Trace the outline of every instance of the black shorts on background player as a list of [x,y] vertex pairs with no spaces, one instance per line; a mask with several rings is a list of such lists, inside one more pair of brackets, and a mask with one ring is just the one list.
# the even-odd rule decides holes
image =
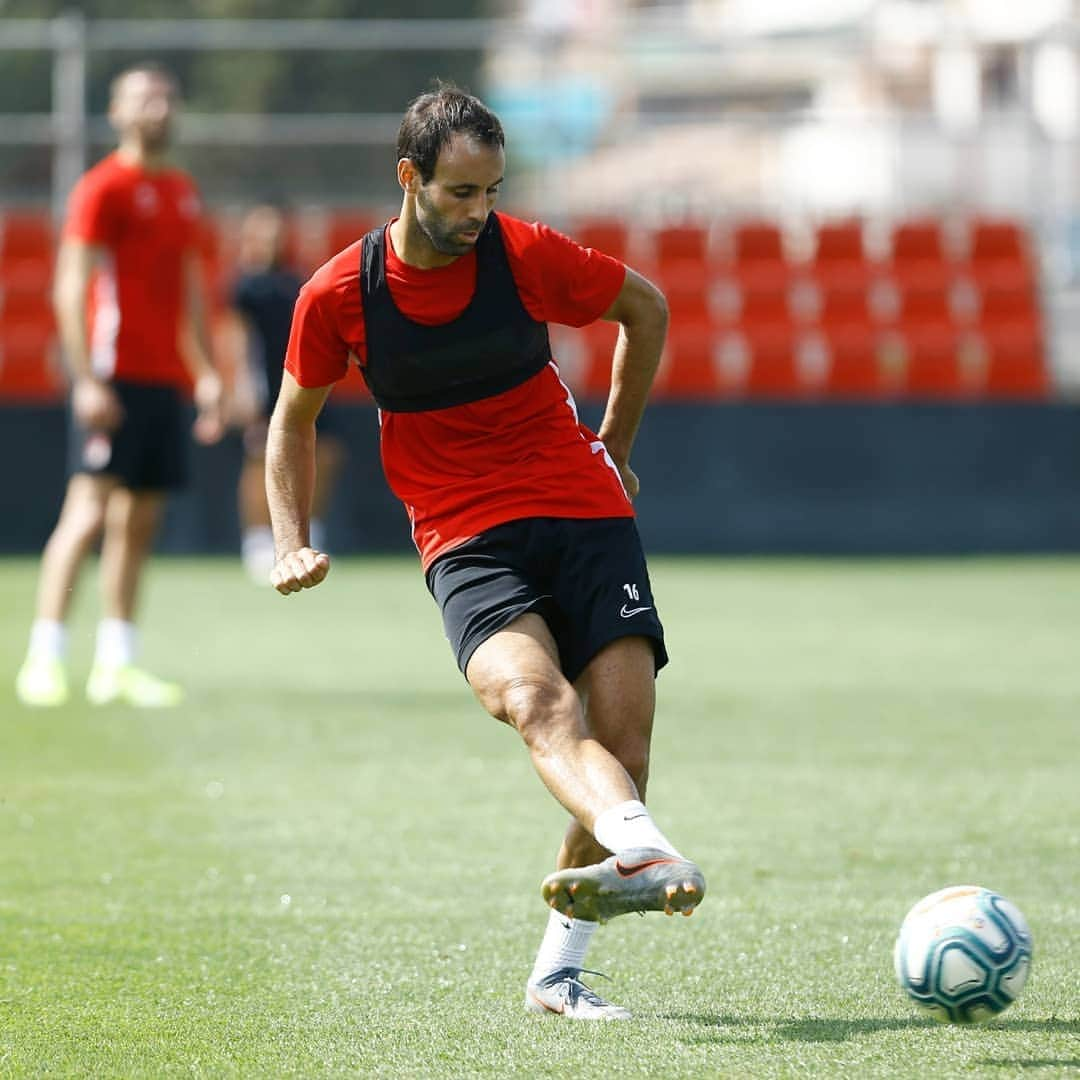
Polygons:
[[668,662],[663,629],[656,610],[639,535],[633,518],[575,519],[537,517],[502,524],[461,545],[436,560],[426,573],[427,586],[442,610],[445,631],[463,674],[476,647],[520,615],[533,610],[544,618],[557,644],[563,673],[573,683],[592,659],[608,643],[626,636],[644,636],[652,640],[657,672]]
[[82,429],[69,409],[69,474],[112,475],[132,491],[175,489],[185,487],[188,476],[188,436],[191,420],[189,407],[178,390],[168,385],[134,383],[118,380],[109,384],[117,396],[123,411],[120,427],[110,432]]

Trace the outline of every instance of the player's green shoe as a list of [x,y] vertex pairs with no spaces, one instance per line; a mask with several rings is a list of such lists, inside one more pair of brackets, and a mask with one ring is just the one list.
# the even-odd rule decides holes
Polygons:
[[183,690],[179,685],[162,680],[148,672],[133,665],[108,666],[96,663],[91,671],[86,688],[87,699],[94,705],[121,703],[144,708],[165,708],[178,706],[183,701]]
[[30,655],[25,661],[18,673],[15,686],[18,699],[25,705],[33,707],[53,707],[62,705],[68,700],[69,690],[66,672],[62,663],[55,658]]
[[552,1014],[578,1020],[616,1020],[631,1019],[631,1014],[627,1009],[606,1001],[579,980],[584,970],[570,967],[557,970],[537,983],[528,985],[526,991],[525,1004],[527,1011],[539,1014]]
[[700,869],[693,862],[657,849],[635,848],[618,853],[598,864],[558,871],[548,876],[542,884],[542,895],[551,907],[569,917],[602,922],[624,913],[660,910],[670,915],[678,911],[689,917],[703,897],[706,883]]

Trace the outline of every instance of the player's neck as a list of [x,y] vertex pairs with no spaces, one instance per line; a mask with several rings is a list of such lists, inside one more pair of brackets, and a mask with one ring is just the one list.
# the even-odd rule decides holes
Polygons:
[[448,266],[461,256],[444,254],[436,249],[420,227],[411,208],[406,205],[402,209],[401,216],[391,223],[389,231],[390,242],[397,258],[408,266],[420,269],[432,269]]
[[121,160],[130,165],[144,171],[153,172],[163,170],[167,165],[167,151],[151,151],[140,142],[133,140],[120,141],[117,152]]

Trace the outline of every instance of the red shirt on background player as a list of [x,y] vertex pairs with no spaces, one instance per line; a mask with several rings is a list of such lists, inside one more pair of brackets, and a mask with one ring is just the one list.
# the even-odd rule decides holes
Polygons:
[[[630,502],[639,485],[628,461],[667,331],[664,297],[639,274],[548,229],[492,212],[504,171],[503,133],[497,118],[479,100],[446,85],[412,102],[399,129],[397,176],[403,191],[401,215],[339,254],[315,274],[298,301],[284,375],[267,445],[267,482],[278,560],[270,580],[285,595],[319,584],[329,571],[329,557],[311,547],[308,520],[314,469],[315,420],[332,386],[354,357],[380,409],[382,455],[387,479],[409,513],[427,581],[462,671],[485,710],[519,731],[541,780],[573,818],[541,894],[554,909],[526,986],[526,1009],[577,1019],[625,1019],[630,1012],[602,999],[581,981],[586,947],[599,922],[630,911],[692,912],[704,893],[704,877],[667,840],[644,805],[657,671],[668,657]],[[551,354],[547,321],[583,325],[599,317],[620,323],[608,401],[598,435],[583,427]],[[462,892],[471,904],[500,905],[481,874],[469,879],[468,852],[459,852]]]
[[152,169],[116,151],[85,173],[72,192],[62,237],[102,250],[91,286],[88,311],[92,373],[98,378],[188,387],[192,381],[180,345],[187,300],[186,258],[197,253],[201,208],[195,184],[185,172],[167,167]]

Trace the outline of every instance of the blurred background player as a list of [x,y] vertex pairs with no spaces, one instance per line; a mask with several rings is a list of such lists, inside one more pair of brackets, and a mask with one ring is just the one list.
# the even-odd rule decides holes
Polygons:
[[34,622],[26,659],[16,679],[17,696],[28,706],[58,706],[68,698],[66,620],[80,566],[101,534],[100,582],[102,613],[86,695],[96,705],[120,700],[137,706],[169,706],[181,701],[182,689],[137,667],[134,617],[141,573],[161,517],[166,491],[182,486],[186,478],[186,389],[193,381],[197,415],[194,435],[207,443],[221,436],[221,383],[209,360],[198,249],[201,207],[193,180],[166,162],[177,95],[175,78],[156,64],[138,64],[123,71],[112,81],[109,118],[119,138],[119,148],[88,171],[72,191],[57,262],[53,301],[71,377],[70,476],[59,519],[43,553]]
[[[288,264],[287,224],[281,211],[269,204],[252,208],[241,222],[238,258],[238,276],[231,290],[230,306],[235,315],[243,362],[238,366],[234,400],[234,414],[244,425],[244,459],[239,482],[238,500],[242,532],[242,559],[249,574],[259,585],[265,585],[274,563],[274,550],[265,483],[265,450],[268,419],[279,391],[294,306],[303,280],[301,274]],[[324,514],[344,455],[342,442],[332,433],[333,415],[329,408],[321,417],[316,452],[316,474],[311,523],[312,543],[321,549],[326,547]]]
[[[626,1020],[630,1011],[606,1001],[581,981],[587,946],[599,922],[630,911],[692,912],[704,894],[704,877],[666,840],[644,804],[655,703],[655,675],[668,658],[630,501],[639,488],[629,457],[663,347],[668,319],[664,298],[652,284],[614,258],[585,248],[547,227],[493,212],[505,168],[502,124],[478,99],[447,85],[412,102],[398,130],[397,177],[403,192],[401,215],[340,252],[313,275],[298,299],[282,385],[267,443],[267,480],[278,558],[271,580],[283,595],[319,584],[329,571],[329,557],[312,545],[307,522],[313,483],[316,419],[332,386],[356,358],[380,410],[381,451],[388,482],[407,509],[429,589],[439,605],[459,666],[484,709],[519,732],[540,778],[571,816],[556,862],[541,891],[553,910],[526,988],[526,1009],[579,1020]],[[552,357],[547,323],[585,326],[601,317],[620,324],[608,402],[599,435],[584,428]],[[484,890],[463,868],[464,891]]]

